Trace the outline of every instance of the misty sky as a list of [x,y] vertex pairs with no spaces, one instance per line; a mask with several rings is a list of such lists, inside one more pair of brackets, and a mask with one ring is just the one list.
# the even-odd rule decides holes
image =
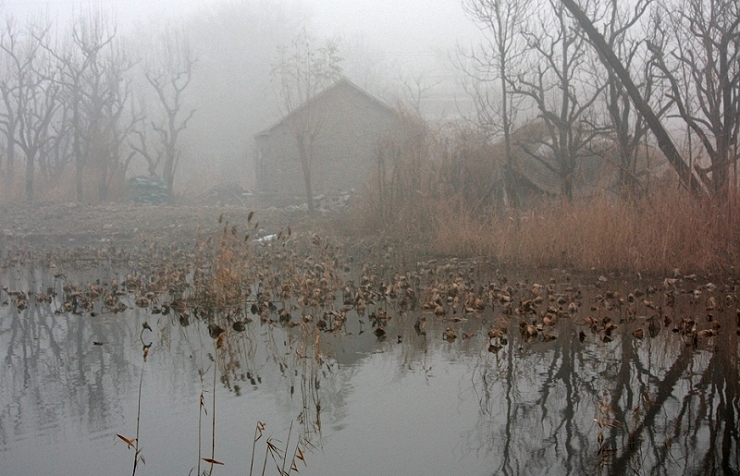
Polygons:
[[317,25],[327,34],[336,34],[347,36],[359,32],[393,56],[397,54],[406,56],[410,53],[425,54],[432,50],[448,49],[454,47],[457,41],[467,45],[478,33],[478,29],[464,14],[459,0],[380,0],[370,1],[348,0],[306,0],[312,11]]
[[[414,57],[428,55],[453,48],[457,42],[468,45],[478,35],[478,29],[465,15],[458,0],[276,0],[283,4],[304,12],[310,16],[312,25],[323,35],[349,37],[360,35],[392,56]],[[91,4],[111,13],[120,25],[147,19],[175,19],[195,12],[207,5],[219,3],[224,0],[99,0],[95,1],[55,0],[0,0],[3,16],[10,12],[22,19],[30,13],[47,12],[53,18],[63,19]]]
[[[228,36],[214,34],[209,25],[222,24],[233,35],[241,34],[238,23],[204,21],[202,32],[194,27],[200,15],[207,21],[210,12],[216,17],[229,9],[215,8],[222,3],[244,3],[257,11],[270,11],[276,5],[296,24],[304,22],[314,36],[336,38],[348,49],[342,54],[346,75],[390,104],[399,99],[407,99],[398,81],[410,84],[419,77],[427,88],[422,113],[432,118],[449,117],[464,109],[465,94],[458,90],[457,73],[450,60],[458,44],[469,48],[480,35],[479,29],[464,13],[460,0],[90,0],[0,0],[0,20],[11,14],[19,24],[45,24],[47,19],[53,20],[62,32],[91,9],[101,12],[116,25],[121,36],[132,34],[132,40],[150,41],[149,32],[155,33],[165,24],[189,24],[190,32],[202,43],[194,45],[201,61],[199,67],[210,68],[197,73],[190,90],[195,92],[186,108],[198,110],[181,141],[193,156],[225,163],[223,175],[233,176],[234,164],[244,164],[244,156],[252,150],[251,136],[279,118],[278,104],[269,98],[269,60],[284,31],[267,32],[268,39],[254,30],[231,43]],[[259,52],[229,51],[230,46],[258,44]],[[261,61],[244,70],[238,61]],[[241,171],[236,173],[254,178],[251,173]],[[218,44],[218,52],[208,50]],[[208,58],[218,58],[215,63]]]

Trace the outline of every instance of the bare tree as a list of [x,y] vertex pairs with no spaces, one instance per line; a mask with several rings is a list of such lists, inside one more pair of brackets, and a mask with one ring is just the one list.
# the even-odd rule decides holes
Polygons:
[[116,37],[115,29],[108,32],[103,24],[103,20],[98,16],[90,19],[86,29],[87,34],[77,36],[77,45],[85,59],[86,71],[82,78],[82,88],[80,92],[82,96],[83,128],[85,143],[85,165],[93,170],[97,178],[98,198],[104,201],[108,199],[109,186],[112,175],[120,171],[120,147],[131,126],[122,124],[122,116],[129,93],[129,88],[125,73],[132,67]]
[[646,122],[651,131],[657,139],[659,147],[673,167],[682,183],[696,196],[702,196],[701,185],[675,146],[672,139],[661,122],[658,116],[642,95],[622,61],[607,43],[602,35],[596,28],[591,20],[575,0],[560,0],[573,16],[583,30],[598,53],[603,63],[612,69],[622,83],[627,93],[630,97],[635,107]]
[[147,168],[150,178],[158,177],[158,169],[164,154],[162,147],[155,147],[152,151],[152,145],[149,136],[149,132],[153,130],[153,126],[147,123],[145,109],[146,111],[145,101],[141,100],[140,113],[133,113],[132,116],[139,116],[143,118],[131,133],[137,139],[129,142],[129,146],[134,153],[139,155],[144,158],[147,164]]
[[[101,101],[92,112],[99,116],[96,145],[99,198],[104,201],[108,200],[108,195],[111,181],[115,176],[124,177],[129,161],[122,161],[122,153],[121,149],[138,120],[136,116],[127,117],[125,113],[130,94],[130,79],[126,76],[133,63],[128,60],[123,45],[118,42],[110,45],[103,64],[103,73],[100,78],[98,91]],[[91,115],[91,119],[96,118]]]
[[193,68],[197,60],[194,56],[187,38],[182,31],[169,29],[164,32],[157,56],[150,60],[145,75],[148,82],[154,90],[164,114],[164,119],[160,122],[151,121],[152,127],[159,134],[163,152],[163,177],[168,189],[168,201],[172,202],[174,198],[173,190],[175,173],[179,163],[180,153],[178,141],[180,133],[184,130],[196,111],[195,109],[190,110],[184,118],[180,118],[184,97],[184,92],[191,83]]
[[419,117],[422,117],[421,108],[421,104],[428,92],[441,83],[440,79],[432,83],[425,81],[424,75],[420,71],[409,75],[399,74],[398,79],[400,83],[404,100]]
[[[652,34],[644,29],[636,35],[632,32],[638,28],[653,0],[639,0],[633,4],[627,5],[617,0],[607,0],[597,7],[603,7],[603,35],[608,46],[623,59],[625,68],[632,70],[643,99],[650,104],[658,117],[662,117],[671,106],[671,102],[663,99],[661,86],[654,63],[645,54],[642,37],[648,36]],[[633,108],[631,99],[624,86],[612,67],[605,63],[606,77],[605,101],[617,154],[615,164],[618,169],[618,185],[620,196],[627,198],[639,195],[641,184],[638,178],[637,164],[640,148],[644,143],[649,129],[645,119]],[[650,22],[648,29],[656,22]]]
[[[12,20],[8,20],[4,34],[0,40],[0,50],[8,63],[11,74],[0,83],[6,113],[4,123],[10,147],[18,146],[24,153],[26,162],[25,179],[25,192],[27,201],[34,201],[34,191],[35,166],[40,152],[49,138],[49,125],[59,105],[59,89],[53,64],[41,45],[49,30],[49,26],[42,28],[35,25],[29,25],[29,31],[25,34],[20,33]],[[16,132],[11,134],[9,125],[13,121]]]
[[661,13],[669,20],[663,26],[665,34],[673,39],[668,51],[659,45],[651,44],[650,48],[659,67],[671,84],[671,97],[675,102],[679,115],[699,139],[710,161],[708,166],[694,164],[695,169],[707,188],[718,198],[726,198],[729,187],[729,166],[735,161],[740,133],[738,115],[740,111],[740,4],[735,0],[681,0],[675,3],[663,3]]
[[57,133],[52,149],[58,163],[65,163],[65,156],[70,154],[75,163],[75,185],[77,201],[82,201],[84,197],[84,178],[89,171],[96,177],[98,200],[108,201],[110,185],[114,177],[123,178],[128,161],[121,160],[121,147],[137,118],[126,120],[124,113],[130,90],[130,80],[127,75],[134,63],[127,58],[124,46],[117,38],[115,25],[107,21],[102,12],[91,10],[78,18],[72,26],[70,43],[56,47],[45,43],[44,48],[61,64],[61,74],[58,82],[63,88],[64,106],[59,116],[60,124],[55,129]]
[[[18,127],[18,118],[16,114],[15,102],[14,98],[11,94],[14,89],[14,85],[17,79],[15,75],[16,65],[11,61],[2,61],[0,64],[2,77],[0,79],[0,93],[2,97],[3,108],[0,112],[0,126],[5,137],[4,150],[6,165],[5,171],[9,180],[14,176],[16,144],[16,135]],[[5,39],[7,45],[12,48],[16,38],[15,25],[13,20],[9,19],[6,24]]]
[[[522,44],[520,34],[523,20],[530,2],[526,0],[509,1],[503,0],[464,0],[463,5],[469,16],[478,23],[487,36],[477,52],[471,53],[472,69],[466,69],[466,74],[474,80],[473,95],[478,113],[478,123],[486,128],[500,124],[505,147],[505,170],[504,177],[506,190],[510,205],[518,207],[519,199],[516,174],[517,166],[513,153],[511,136],[514,113],[511,107],[512,93],[510,85],[512,64],[516,57],[521,54]],[[494,100],[488,83],[498,81],[498,89],[495,94]]]
[[72,43],[58,50],[47,44],[47,50],[58,59],[62,66],[60,82],[64,86],[65,118],[69,125],[67,130],[71,137],[71,147],[75,165],[75,188],[77,201],[84,201],[84,180],[86,167],[95,166],[99,169],[98,182],[100,198],[107,199],[107,178],[110,158],[105,149],[104,129],[111,127],[110,120],[103,116],[108,101],[118,101],[117,82],[107,83],[106,48],[111,48],[116,35],[115,28],[110,28],[99,13],[90,12],[79,18],[72,28]]
[[[547,130],[547,139],[540,144],[539,150],[531,150],[524,145],[524,151],[559,178],[561,197],[572,202],[574,178],[578,158],[595,137],[602,132],[588,115],[593,105],[598,99],[605,86],[593,84],[592,72],[586,68],[587,52],[585,39],[574,26],[563,5],[557,0],[548,0],[534,24],[525,31],[524,35],[533,53],[534,64],[530,72],[518,75],[514,84],[515,91],[534,101]],[[543,157],[541,151],[543,147],[549,150],[548,157]]]
[[[60,96],[61,96],[60,105],[50,125],[52,133],[52,139],[48,145],[48,150],[49,174],[58,176],[61,175],[69,164],[73,163],[74,159],[72,152],[72,139],[73,135],[72,130],[69,103],[65,98],[65,92],[63,87]],[[62,78],[62,72],[60,71],[59,77]]]
[[308,209],[310,214],[314,213],[313,193],[311,183],[311,170],[315,145],[325,128],[325,110],[311,99],[342,76],[337,44],[329,39],[320,43],[304,29],[292,41],[288,47],[279,47],[277,61],[273,68],[273,77],[276,81],[284,110],[289,120],[296,143],[304,180]]

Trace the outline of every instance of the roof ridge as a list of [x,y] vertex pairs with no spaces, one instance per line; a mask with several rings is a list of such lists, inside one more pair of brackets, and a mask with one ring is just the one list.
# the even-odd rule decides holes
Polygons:
[[304,102],[292,111],[286,114],[270,126],[255,134],[255,136],[268,135],[278,126],[288,121],[288,119],[304,110],[308,105],[317,101],[329,94],[332,91],[344,85],[348,86],[365,97],[388,111],[395,111],[392,107],[363,89],[349,79],[345,75],[341,75],[337,80]]

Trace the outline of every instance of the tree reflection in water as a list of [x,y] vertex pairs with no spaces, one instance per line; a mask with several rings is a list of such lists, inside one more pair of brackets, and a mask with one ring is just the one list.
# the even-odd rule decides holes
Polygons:
[[[474,387],[480,401],[480,421],[466,436],[466,444],[492,456],[496,462],[491,474],[737,474],[740,469],[740,452],[738,448],[738,340],[733,316],[723,314],[719,335],[704,339],[680,334],[670,324],[654,338],[637,339],[628,332],[620,332],[611,342],[605,343],[597,335],[588,333],[583,343],[579,341],[577,318],[560,322],[558,339],[549,343],[522,344],[511,338],[507,347],[495,354],[481,353],[472,369]],[[675,308],[674,316],[697,315],[697,309],[686,305]],[[647,322],[644,316],[631,323],[625,323],[625,330]]]
[[[226,328],[221,338],[209,335],[207,324],[194,317],[189,321],[133,307],[119,315],[78,315],[62,310],[59,299],[18,309],[11,304],[0,309],[0,348],[4,357],[0,378],[0,456],[18,467],[21,456],[14,452],[18,442],[30,439],[42,446],[57,435],[82,441],[101,440],[99,455],[75,454],[81,461],[96,458],[117,469],[129,467],[130,455],[122,445],[112,447],[116,433],[133,434],[136,397],[142,362],[139,333],[145,320],[154,328],[154,342],[144,377],[143,456],[151,461],[136,472],[188,470],[196,465],[197,438],[182,438],[179,433],[197,436],[198,395],[214,398],[217,409],[215,459],[227,460],[226,475],[248,464],[251,435],[258,422],[269,420],[264,435],[293,448],[300,441],[307,450],[301,474],[338,473],[356,461],[373,465],[372,472],[385,472],[394,460],[389,448],[404,446],[409,464],[404,473],[454,467],[466,474],[737,474],[740,469],[738,442],[738,336],[732,295],[724,309],[709,313],[688,295],[655,298],[657,304],[630,314],[625,308],[611,313],[618,328],[609,334],[584,318],[602,319],[608,313],[596,305],[598,289],[585,288],[582,309],[562,317],[548,332],[558,338],[546,341],[541,330],[533,340],[519,334],[520,314],[503,315],[501,307],[459,318],[397,308],[393,303],[379,303],[360,316],[352,309],[341,327],[321,332],[316,326],[282,325],[277,319]],[[43,273],[5,273],[3,286],[40,292],[62,286],[59,280]],[[690,315],[701,329],[716,328],[708,319],[720,321],[716,336],[681,330],[679,322]],[[505,322],[508,338],[489,348],[488,330],[495,322]],[[210,415],[203,414],[200,449],[210,458]],[[373,335],[368,315],[382,309],[384,336]],[[383,412],[404,418],[372,436],[362,432],[385,422]],[[452,401],[452,416],[438,414],[442,402]],[[209,383],[213,370],[220,380],[214,395]],[[454,327],[457,339],[442,339],[447,327]],[[156,462],[171,451],[174,459]],[[256,454],[257,467],[261,467],[263,453]],[[348,450],[345,442],[362,441]],[[404,408],[413,408],[414,414],[403,415]],[[412,402],[393,399],[410,395]],[[292,424],[291,442],[285,441]],[[371,407],[377,414],[364,414]]]

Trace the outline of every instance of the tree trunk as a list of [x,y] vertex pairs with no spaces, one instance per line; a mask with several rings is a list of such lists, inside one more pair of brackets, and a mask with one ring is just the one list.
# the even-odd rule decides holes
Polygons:
[[82,140],[81,122],[79,108],[79,102],[76,98],[73,107],[73,151],[75,163],[75,179],[76,199],[78,203],[82,202],[84,198],[83,189],[83,176],[85,161],[85,157],[82,148]]
[[720,61],[719,79],[722,96],[721,116],[722,120],[721,131],[717,138],[717,152],[716,159],[712,164],[713,171],[712,176],[715,197],[723,201],[727,199],[729,190],[729,172],[731,141],[735,124],[737,109],[733,91],[738,82],[730,80],[730,67],[728,59],[728,41],[721,41],[718,54]]
[[[501,76],[500,80],[502,91],[502,116],[504,139],[506,158],[506,164],[504,172],[505,187],[508,200],[508,205],[513,208],[519,208],[519,197],[515,163],[511,145],[511,120],[509,110],[506,66],[504,60],[504,56],[501,56],[500,68],[499,75]],[[501,48],[498,55],[505,55],[505,51]]]
[[108,189],[109,159],[109,155],[106,149],[108,148],[103,145],[102,140],[98,135],[94,143],[95,155],[97,158],[99,170],[98,183],[98,200],[105,203],[108,199]]
[[77,202],[82,202],[84,198],[83,191],[83,161],[82,157],[78,156],[75,161],[75,180],[76,198]]
[[599,54],[602,61],[613,70],[626,89],[636,108],[642,116],[657,139],[659,147],[678,174],[680,180],[691,191],[694,196],[699,197],[703,196],[701,185],[696,177],[685,162],[673,143],[668,133],[652,109],[644,100],[629,74],[615,53],[607,44],[604,38],[574,0],[560,0],[570,12],[588,36],[592,44]]
[[559,181],[560,179],[561,198],[569,203],[573,203],[573,189],[574,167],[571,166],[568,158],[564,158],[561,164]]
[[15,145],[13,141],[9,140],[7,147],[6,164],[6,168],[9,178],[12,178],[14,176],[15,156]]
[[307,148],[305,142],[305,136],[302,134],[297,134],[297,144],[299,153],[299,157],[302,167],[304,181],[306,194],[308,211],[310,215],[314,215],[315,211],[313,200],[313,195],[311,181],[311,173],[310,152]]
[[26,200],[29,202],[33,202],[34,198],[34,179],[35,167],[34,158],[31,154],[27,154],[26,163],[26,171],[25,184]]
[[174,145],[170,144],[167,144],[166,149],[165,163],[163,169],[163,180],[165,181],[167,188],[167,204],[174,204],[174,195],[173,188],[174,184],[175,160],[176,151],[174,149]]
[[108,202],[108,170],[107,162],[101,165],[98,187],[99,193],[99,197],[98,197],[101,202]]

